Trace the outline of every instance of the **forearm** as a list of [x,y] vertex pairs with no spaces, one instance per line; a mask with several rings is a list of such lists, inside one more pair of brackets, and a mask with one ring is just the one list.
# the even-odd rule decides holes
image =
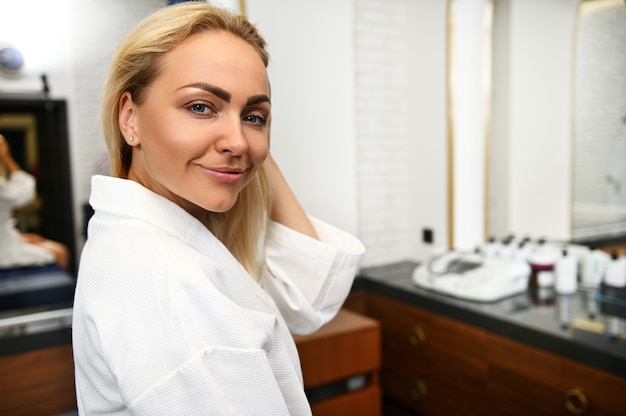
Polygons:
[[2,163],[5,167],[8,173],[10,174],[15,172],[21,170],[20,166],[18,165],[12,157],[8,156],[9,157],[3,157],[2,159]]
[[21,170],[20,166],[16,163],[12,156],[7,142],[4,136],[0,135],[0,164],[2,164],[6,170],[8,174]]
[[287,182],[275,161],[270,157],[267,162],[272,164],[273,186],[274,186],[270,216],[272,220],[300,233],[316,239],[318,239],[317,234],[306,213],[300,204]]

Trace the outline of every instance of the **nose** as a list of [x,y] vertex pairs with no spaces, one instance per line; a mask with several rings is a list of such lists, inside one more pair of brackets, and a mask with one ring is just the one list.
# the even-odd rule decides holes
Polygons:
[[248,147],[248,143],[243,130],[243,125],[241,120],[238,115],[229,116],[224,118],[223,129],[222,133],[216,145],[217,149],[220,153],[229,153],[235,156],[241,155],[247,151]]

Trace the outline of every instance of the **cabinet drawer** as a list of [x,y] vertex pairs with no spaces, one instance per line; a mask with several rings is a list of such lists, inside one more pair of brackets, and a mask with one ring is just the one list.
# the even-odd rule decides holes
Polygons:
[[379,382],[379,373],[381,358],[380,324],[376,320],[342,308],[335,318],[315,333],[305,336],[294,336],[299,353],[305,388],[310,400],[314,416],[328,416],[354,414],[369,416],[379,416],[382,410],[381,393]]
[[485,374],[485,347],[486,333],[482,331],[443,317],[382,297],[371,295],[368,299],[368,315],[373,316],[381,323],[384,365],[404,371],[410,370],[425,373],[440,373],[452,377],[474,374],[479,378]]
[[4,416],[19,415],[49,415],[72,411],[76,410],[76,404],[74,382],[74,366],[71,345],[62,345],[15,355],[11,355],[0,358],[0,414]]
[[481,409],[485,406],[486,378],[486,333],[482,331],[457,322],[380,296],[370,295],[367,302],[367,312],[381,323],[383,338],[383,370],[381,374],[381,382],[384,394],[423,414],[464,414],[470,409],[472,414],[484,414]]
[[349,415],[372,416],[380,416],[382,413],[381,393],[378,385],[372,385],[365,389],[349,393],[320,402],[312,403],[312,412],[313,416],[342,416]]
[[584,415],[624,415],[626,411],[626,380],[611,374],[575,362],[548,352],[529,347],[502,337],[492,335],[488,338],[490,346],[488,380],[489,395],[494,398],[494,405],[500,409],[501,414],[514,415],[526,415],[530,414],[553,415],[579,414]]
[[380,367],[380,326],[378,322],[365,316],[347,310],[343,308],[333,320],[312,335],[294,337],[299,354],[304,380],[305,388],[315,387],[356,375],[377,372]]
[[389,399],[420,415],[438,416],[461,415],[488,415],[489,402],[485,395],[484,381],[476,380],[478,384],[468,384],[462,387],[455,378],[444,380],[427,374],[399,372],[384,368],[381,371],[381,385],[385,396]]

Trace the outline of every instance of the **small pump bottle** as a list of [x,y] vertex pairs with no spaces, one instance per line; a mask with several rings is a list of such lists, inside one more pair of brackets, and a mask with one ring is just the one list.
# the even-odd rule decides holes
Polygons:
[[514,235],[509,235],[501,241],[500,246],[500,257],[504,259],[509,259],[514,258],[514,254],[516,249],[517,244],[516,244]]
[[597,288],[604,278],[610,258],[607,253],[594,247],[590,247],[590,251],[584,259],[583,262],[583,267],[581,275],[581,285],[590,288]]
[[484,250],[482,250],[483,254],[488,258],[496,258],[500,257],[501,244],[496,239],[496,238],[492,236],[486,244],[484,248]]
[[577,280],[578,272],[578,265],[576,257],[568,253],[567,249],[562,250],[562,256],[556,261],[555,268],[555,291],[561,295],[569,295],[575,293],[577,290],[578,284]]
[[532,243],[530,239],[526,237],[518,243],[517,247],[515,251],[515,259],[516,259],[525,263],[528,263],[531,256],[534,248]]

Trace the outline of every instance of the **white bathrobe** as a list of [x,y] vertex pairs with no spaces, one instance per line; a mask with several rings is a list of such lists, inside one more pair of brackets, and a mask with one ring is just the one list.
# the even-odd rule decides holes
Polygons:
[[92,180],[91,204],[96,212],[89,223],[88,238],[81,257],[74,307],[73,339],[78,407],[81,415],[104,414],[127,415],[308,415],[311,411],[303,390],[298,354],[290,332],[305,333],[313,331],[335,315],[349,292],[364,246],[355,238],[318,220],[312,219],[321,241],[314,240],[276,223],[270,223],[265,237],[266,262],[259,283],[255,282],[222,244],[197,220],[175,204],[132,181],[96,175]]
[[20,231],[16,228],[13,210],[26,205],[34,200],[36,196],[36,182],[33,176],[20,170],[12,173],[8,178],[0,177],[0,268],[12,268],[24,266],[37,266],[54,263],[56,258],[52,253],[40,247],[27,243],[22,239]]

